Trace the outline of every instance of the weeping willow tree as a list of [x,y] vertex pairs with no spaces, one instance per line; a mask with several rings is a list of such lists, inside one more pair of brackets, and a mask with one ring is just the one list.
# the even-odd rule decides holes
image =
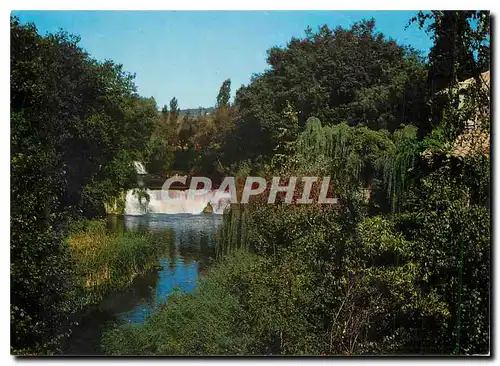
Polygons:
[[223,217],[223,222],[220,229],[218,230],[216,240],[216,255],[217,259],[221,259],[225,255],[230,254],[233,250],[242,248],[249,249],[249,244],[247,238],[247,234],[249,226],[249,217],[244,209],[244,205],[238,204],[231,204],[230,208],[225,210]]
[[387,130],[373,130],[365,126],[350,126],[345,123],[324,127],[318,118],[309,118],[304,132],[299,136],[296,152],[302,165],[313,168],[318,162],[328,158],[328,172],[338,195],[350,195],[363,189],[371,193],[372,185],[375,181],[382,181],[393,210],[397,209],[405,190],[408,186],[409,175],[414,165],[419,145],[417,139],[417,131],[416,127],[409,125],[395,131],[392,135]]
[[329,126],[323,126],[318,118],[308,118],[305,131],[299,137],[297,145],[297,154],[301,157],[302,163],[308,166],[326,157],[329,163],[329,174],[336,187],[337,194],[344,194],[365,188],[369,188],[377,173],[380,162],[388,152],[392,152],[395,148],[387,131],[381,130],[377,131],[364,127],[350,127],[345,123]]
[[409,125],[398,130],[394,131],[392,140],[395,148],[387,152],[382,161],[383,179],[391,204],[392,210],[395,211],[399,208],[403,197],[409,183],[409,176],[415,165],[417,153],[419,148],[419,144],[417,140],[417,127]]

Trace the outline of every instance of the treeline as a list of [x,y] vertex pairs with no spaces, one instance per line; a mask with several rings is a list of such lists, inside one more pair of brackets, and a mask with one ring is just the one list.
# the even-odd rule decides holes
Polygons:
[[156,127],[149,145],[147,163],[148,172],[166,177],[167,172],[177,171],[194,174],[203,174],[217,180],[225,172],[221,168],[220,157],[223,153],[222,148],[228,136],[234,127],[233,110],[229,103],[230,95],[231,81],[227,78],[220,88],[215,108],[206,113],[201,112],[197,114],[182,114],[178,106],[177,98],[173,97],[168,106],[164,106],[157,121]]
[[[284,49],[274,47],[268,51],[269,70],[261,74],[254,75],[249,85],[237,89],[234,104],[229,104],[231,83],[228,79],[221,86],[214,111],[209,114],[180,116],[177,99],[173,98],[168,106],[163,107],[149,170],[159,174],[167,170],[178,170],[208,175],[215,179],[221,176],[251,170],[257,172],[277,154],[286,154],[285,146],[296,139],[309,117],[314,116],[331,124],[345,122],[352,126],[363,125],[373,129],[394,130],[402,124],[415,123],[422,135],[429,131],[429,108],[426,102],[426,85],[427,69],[422,55],[410,48],[401,46],[375,31],[375,22],[371,20],[356,24],[350,29],[321,27],[315,34],[311,29],[306,30],[306,37],[302,39],[293,38]],[[296,120],[290,120],[291,113],[296,116]]]
[[202,281],[196,294],[176,294],[142,326],[120,325],[108,331],[102,342],[108,354],[246,354],[313,355],[406,354],[487,354],[490,350],[490,258],[491,238],[489,130],[490,116],[489,65],[489,12],[479,11],[435,11],[417,14],[413,21],[428,32],[434,43],[427,60],[375,32],[373,21],[360,22],[349,29],[321,27],[316,33],[308,30],[304,39],[292,39],[285,48],[272,48],[268,53],[269,70],[254,77],[249,85],[238,90],[232,110],[234,122],[219,151],[222,169],[244,175],[257,173],[263,176],[330,176],[339,205],[267,204],[265,197],[226,212],[218,240],[219,262]]
[[[377,31],[373,20],[356,23],[350,29],[321,27],[316,33],[307,28],[305,38],[292,38],[285,48],[273,47],[267,51],[268,70],[260,74],[255,74],[249,84],[237,89],[234,104],[218,103],[222,95],[230,91],[230,80],[226,80],[220,89],[215,110],[210,115],[194,116],[187,114],[180,118],[176,99],[162,109],[162,141],[185,152],[176,158],[171,155],[162,169],[191,170],[206,174],[217,172],[221,174],[236,173],[241,165],[244,170],[251,166],[254,171],[261,169],[277,154],[286,154],[285,146],[296,139],[310,117],[317,117],[325,124],[332,125],[343,123],[353,126],[365,126],[373,130],[385,130],[392,132],[402,125],[414,124],[420,139],[427,135],[442,119],[442,107],[445,102],[438,92],[453,83],[476,75],[488,69],[486,45],[481,43],[477,48],[482,60],[475,60],[469,49],[463,49],[464,37],[475,38],[468,20],[478,16],[473,12],[460,12],[456,21],[448,14],[435,24],[429,26],[436,43],[430,54],[424,55],[408,46],[402,46]],[[453,38],[454,27],[458,27],[458,38],[453,40],[458,46],[452,50],[448,44]],[[210,158],[202,159],[208,151]],[[423,15],[414,22],[421,22]],[[426,62],[426,56],[433,59]]]
[[474,24],[484,22],[483,14],[471,12],[421,14],[411,21],[423,25],[429,16],[439,20],[428,24],[426,31],[434,38],[435,45],[427,56],[409,47],[402,46],[376,31],[374,20],[359,22],[348,29],[321,27],[317,32],[307,29],[305,38],[292,38],[285,48],[274,47],[267,51],[268,71],[254,75],[249,85],[237,89],[234,104],[219,103],[221,96],[230,91],[230,80],[226,80],[220,88],[215,111],[209,115],[196,117],[188,115],[178,119],[177,100],[170,108],[164,107],[164,114],[175,115],[168,120],[176,123],[165,129],[177,137],[170,138],[170,146],[177,145],[185,151],[177,160],[172,158],[164,167],[208,174],[233,174],[250,169],[257,173],[277,155],[287,153],[286,146],[297,138],[309,117],[317,117],[325,124],[332,125],[343,123],[353,126],[365,126],[373,130],[385,130],[392,132],[402,125],[414,125],[420,140],[441,122],[447,97],[441,91],[451,85],[489,70],[489,44],[484,42],[486,28],[474,28]]

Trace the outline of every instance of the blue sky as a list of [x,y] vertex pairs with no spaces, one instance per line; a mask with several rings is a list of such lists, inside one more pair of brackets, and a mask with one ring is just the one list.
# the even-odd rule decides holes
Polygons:
[[305,28],[310,25],[313,30],[322,25],[348,27],[353,23],[364,18],[375,18],[377,30],[401,44],[410,45],[426,54],[431,46],[430,38],[414,24],[405,31],[405,26],[416,11],[214,11],[123,11],[19,11],[14,13],[23,22],[34,22],[40,33],[55,32],[60,28],[81,37],[81,46],[98,60],[111,59],[124,65],[125,70],[136,74],[136,82],[139,94],[146,97],[154,96],[160,108],[176,95],[180,108],[194,108],[214,105],[219,88],[225,78],[232,78],[232,96],[241,84],[248,84],[252,74],[266,70],[266,50],[275,45],[285,46],[292,36],[303,37]]

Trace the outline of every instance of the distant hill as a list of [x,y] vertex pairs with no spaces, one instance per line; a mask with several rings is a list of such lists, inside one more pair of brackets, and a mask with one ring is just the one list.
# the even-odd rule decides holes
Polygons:
[[180,112],[179,116],[183,116],[189,113],[189,115],[194,117],[197,116],[209,114],[212,114],[215,109],[214,107],[200,107],[198,108],[181,109]]

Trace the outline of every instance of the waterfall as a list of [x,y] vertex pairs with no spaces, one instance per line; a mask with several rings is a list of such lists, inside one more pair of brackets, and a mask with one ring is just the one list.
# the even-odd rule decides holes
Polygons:
[[[140,195],[138,190],[131,189],[127,192],[126,197],[124,215],[143,215],[149,213],[175,214],[179,213],[196,214],[200,214],[204,211],[208,204],[210,204],[212,213],[218,214],[222,214],[224,210],[230,203],[231,196],[229,192],[220,193],[216,195],[216,190],[151,190],[147,189]],[[138,161],[134,161],[133,164],[138,176],[138,187],[144,187],[143,176],[148,174],[143,164]]]
[[201,214],[209,203],[212,208],[212,213],[217,214],[222,214],[224,210],[230,203],[231,196],[229,192],[220,193],[215,197],[216,190],[151,190],[147,189],[146,192],[149,196],[149,203],[144,196],[139,201],[139,196],[135,190],[128,190],[126,197],[125,215],[143,215],[147,213],[178,214],[178,213]]
[[145,196],[140,199],[136,191],[132,189],[127,192],[125,200],[125,206],[124,215],[144,215],[147,211],[148,204]]
[[148,174],[144,166],[141,162],[135,161],[134,160],[133,164],[137,174],[142,175]]

